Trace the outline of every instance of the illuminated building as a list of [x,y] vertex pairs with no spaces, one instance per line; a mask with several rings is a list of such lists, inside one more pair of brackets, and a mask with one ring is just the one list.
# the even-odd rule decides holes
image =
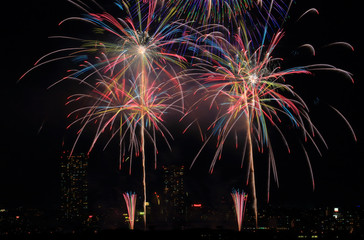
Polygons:
[[87,221],[88,217],[88,201],[87,197],[88,185],[87,175],[88,157],[84,154],[69,156],[69,152],[63,152],[60,163],[60,179],[61,189],[60,206],[61,214],[60,219],[62,223],[69,223],[73,225]]
[[163,191],[164,199],[163,203],[164,207],[164,214],[167,219],[171,220],[175,224],[180,224],[185,222],[186,218],[186,193],[184,189],[184,166],[169,166],[167,167],[163,167],[164,188]]

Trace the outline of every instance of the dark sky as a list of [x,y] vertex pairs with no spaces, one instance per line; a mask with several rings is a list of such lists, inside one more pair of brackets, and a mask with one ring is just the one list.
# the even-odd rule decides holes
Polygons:
[[[286,38],[282,40],[282,46],[277,48],[284,56],[287,66],[296,64],[327,63],[349,71],[354,74],[354,84],[340,74],[318,72],[306,81],[300,77],[292,83],[310,107],[313,121],[328,143],[328,150],[320,143],[321,158],[311,145],[307,148],[312,164],[315,178],[316,188],[313,192],[308,167],[302,152],[298,150],[288,155],[279,141],[274,143],[280,184],[279,190],[272,182],[271,193],[271,202],[278,205],[283,204],[303,207],[317,205],[361,205],[364,199],[363,182],[364,159],[362,102],[363,78],[362,58],[363,54],[361,26],[363,22],[356,1],[313,1],[301,0],[293,4],[290,18],[286,30]],[[21,1],[6,2],[2,7],[7,14],[2,14],[1,21],[2,62],[1,66],[2,90],[2,132],[0,170],[0,207],[15,207],[21,205],[39,207],[44,206],[52,208],[56,206],[59,192],[58,171],[58,162],[62,147],[62,141],[66,142],[65,148],[70,147],[75,136],[65,130],[67,123],[66,117],[71,108],[64,106],[65,99],[72,91],[76,91],[73,85],[67,83],[48,90],[47,87],[62,76],[67,68],[64,64],[52,64],[39,68],[17,83],[21,75],[34,65],[36,60],[48,52],[64,47],[62,41],[47,38],[54,35],[65,34],[58,24],[63,19],[70,16],[77,16],[82,12],[65,0],[49,1]],[[241,155],[233,146],[227,146],[222,159],[217,163],[215,171],[212,175],[208,175],[208,167],[214,146],[209,146],[192,169],[186,172],[186,188],[195,194],[195,198],[214,204],[223,194],[228,195],[233,187],[244,187],[244,172],[239,170]],[[110,147],[103,152],[97,150],[91,154],[90,165],[90,191],[96,202],[109,202],[114,205],[121,196],[121,192],[140,185],[135,183],[139,173],[135,169],[135,177],[125,176],[125,172],[117,172],[118,148]],[[159,158],[159,167],[165,164],[182,163],[188,167],[201,144],[196,133],[192,132],[182,135],[183,126],[174,126],[177,122],[172,126],[176,140],[172,142],[173,153],[161,147]],[[258,197],[262,202],[266,201],[267,161],[265,156],[256,153]],[[344,121],[327,106],[332,105],[345,115],[353,127],[357,135],[358,141],[354,141]],[[316,49],[316,56],[312,58],[297,50],[297,46],[310,42]],[[150,170],[150,188],[158,189],[161,180],[159,171]],[[354,52],[341,47],[324,47],[330,42],[348,41],[354,48]],[[296,22],[300,14],[312,7],[318,8],[320,15],[310,14]],[[79,151],[84,149],[81,143]],[[138,169],[138,163],[132,168]]]

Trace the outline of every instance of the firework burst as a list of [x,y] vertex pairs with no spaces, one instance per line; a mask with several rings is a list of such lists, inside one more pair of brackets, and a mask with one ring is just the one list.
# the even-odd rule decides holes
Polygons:
[[[294,128],[301,130],[305,141],[311,141],[319,153],[321,153],[314,140],[314,136],[318,136],[326,146],[325,142],[321,135],[311,121],[308,112],[308,107],[302,99],[287,82],[286,78],[291,75],[302,74],[310,74],[314,70],[321,70],[344,71],[329,65],[314,65],[303,67],[296,67],[282,70],[280,66],[282,59],[273,57],[273,51],[284,35],[280,30],[272,38],[267,47],[263,44],[255,49],[251,43],[246,41],[246,36],[241,32],[235,34],[231,42],[225,39],[222,33],[207,34],[201,37],[209,46],[200,51],[205,57],[198,58],[200,62],[195,64],[196,70],[189,71],[186,75],[194,77],[200,84],[200,88],[196,91],[204,91],[207,95],[200,101],[211,101],[210,108],[216,106],[219,112],[218,116],[208,129],[212,129],[212,132],[192,162],[192,166],[200,153],[212,136],[217,136],[217,149],[210,166],[211,174],[217,160],[221,158],[224,145],[229,135],[235,133],[236,145],[238,145],[239,136],[236,130],[243,127],[246,131],[242,138],[244,146],[243,157],[248,150],[248,170],[247,180],[252,186],[253,207],[255,211],[255,217],[257,222],[257,201],[255,185],[255,177],[253,147],[256,146],[261,153],[267,147],[269,160],[268,175],[268,202],[269,200],[270,177],[272,171],[275,182],[279,185],[275,161],[268,129],[270,127],[276,130],[281,137],[289,153],[290,147],[280,127],[282,116],[290,120]],[[311,165],[307,158],[312,180],[312,184],[314,189],[314,180]]]
[[[73,79],[78,81],[89,89],[84,95],[80,93],[69,96],[67,104],[76,103],[82,106],[71,112],[68,116],[70,119],[75,118],[68,127],[81,124],[81,128],[78,132],[78,136],[74,144],[73,149],[77,144],[78,140],[87,127],[96,130],[89,151],[90,153],[102,134],[109,131],[110,139],[106,142],[105,148],[113,138],[117,137],[120,145],[122,160],[129,152],[130,162],[129,172],[131,169],[133,155],[139,156],[142,149],[140,140],[138,136],[137,129],[142,128],[142,119],[144,119],[144,125],[145,132],[151,141],[154,147],[155,163],[156,168],[157,143],[156,136],[156,132],[159,132],[169,146],[167,136],[173,138],[171,134],[165,126],[163,118],[168,111],[173,111],[182,112],[182,108],[175,104],[182,100],[179,91],[175,90],[175,86],[167,81],[156,81],[162,78],[163,72],[161,71],[157,76],[152,77],[153,74],[147,75],[150,85],[142,92],[140,85],[142,78],[141,74],[128,80],[124,79],[111,78],[100,74],[98,79],[91,84],[83,79]],[[128,148],[124,147],[126,142],[129,142]]]
[[[112,139],[117,138],[120,146],[120,151],[119,166],[124,162],[125,156],[129,153],[128,159],[130,164],[129,171],[131,174],[131,165],[133,161],[133,156],[142,156],[143,160],[143,181],[144,191],[146,191],[145,162],[145,142],[148,138],[154,147],[154,160],[155,169],[157,166],[157,134],[162,136],[169,147],[168,139],[173,139],[172,135],[165,126],[163,118],[168,111],[174,111],[182,113],[182,109],[178,103],[183,101],[179,91],[174,84],[170,83],[162,70],[155,76],[153,72],[148,72],[147,76],[141,73],[136,76],[132,77],[132,73],[127,75],[132,79],[118,78],[112,78],[99,74],[96,83],[94,78],[93,84],[88,82],[83,79],[72,78],[78,81],[89,89],[86,94],[75,94],[70,96],[67,104],[76,103],[82,106],[69,114],[69,119],[76,118],[68,127],[81,125],[73,149],[76,145],[80,137],[87,129],[94,130],[94,136],[89,151],[90,153],[101,136],[106,134],[110,137],[105,146],[105,147],[110,143]],[[142,84],[147,79],[148,83],[147,87]]]
[[238,231],[241,231],[242,223],[243,222],[246,205],[248,195],[243,191],[241,192],[238,190],[233,190],[231,194],[234,204],[235,211],[237,220],[238,227]]
[[221,23],[236,21],[235,17],[247,17],[243,20],[253,21],[253,17],[249,11],[255,10],[258,11],[261,16],[272,11],[272,8],[279,15],[283,17],[291,4],[287,5],[284,1],[280,1],[248,0],[200,0],[188,1],[188,2],[180,0],[170,0],[165,4],[170,8],[175,8],[179,10],[176,14],[180,17],[182,16],[189,21],[197,22],[201,24],[216,23],[223,24]]
[[[138,1],[133,4],[129,1],[115,2],[126,17],[117,18],[107,12],[99,13],[91,13],[87,9],[77,4],[74,4],[86,12],[83,17],[71,17],[62,21],[60,25],[76,20],[88,23],[93,27],[98,40],[92,40],[69,37],[59,37],[83,42],[80,47],[60,49],[50,53],[41,58],[30,71],[49,62],[70,59],[80,63],[77,69],[68,71],[68,75],[51,86],[66,80],[76,80],[90,90],[86,94],[76,94],[69,97],[68,103],[85,101],[87,105],[77,109],[68,116],[78,118],[72,122],[69,127],[77,123],[81,124],[74,147],[82,134],[88,126],[92,126],[96,131],[89,152],[91,151],[102,134],[109,129],[111,133],[111,137],[107,144],[115,137],[119,136],[120,148],[120,162],[122,162],[126,151],[130,152],[130,164],[134,153],[142,158],[144,195],[144,212],[146,212],[145,142],[147,138],[151,139],[154,149],[155,160],[157,155],[156,132],[160,133],[168,144],[167,136],[172,136],[163,124],[163,115],[169,110],[183,111],[183,92],[182,85],[176,77],[175,69],[184,67],[187,59],[172,49],[188,42],[187,36],[182,34],[179,21],[171,21],[171,15],[158,12],[160,17],[156,18],[156,1],[151,1],[143,3]],[[50,59],[49,58],[58,54],[70,52],[67,56]],[[126,148],[124,142],[129,137],[129,147]],[[146,225],[146,213],[143,219]]]
[[186,19],[190,24],[196,28],[208,29],[213,32],[215,28],[215,24],[226,26],[233,32],[240,28],[252,43],[259,45],[259,41],[263,38],[270,37],[278,30],[285,21],[293,0],[264,1],[266,0],[198,0],[190,1],[173,0],[165,2],[166,9],[172,9],[171,14],[174,19]]
[[132,231],[134,228],[135,216],[136,202],[137,198],[137,194],[130,192],[125,192],[127,193],[123,193],[123,195],[127,208],[129,220],[128,218],[129,226],[129,227]]

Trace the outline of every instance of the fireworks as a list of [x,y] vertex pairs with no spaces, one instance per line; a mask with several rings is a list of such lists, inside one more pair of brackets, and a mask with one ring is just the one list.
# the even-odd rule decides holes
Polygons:
[[[100,137],[108,128],[111,132],[111,137],[107,144],[115,137],[119,135],[120,153],[119,166],[124,158],[125,149],[129,152],[130,165],[132,161],[134,152],[136,156],[141,156],[143,169],[144,207],[146,213],[146,179],[145,170],[146,166],[145,151],[146,138],[150,139],[154,147],[154,157],[156,166],[157,145],[156,132],[159,132],[168,144],[167,136],[172,136],[163,124],[163,115],[169,110],[183,111],[183,96],[182,85],[176,77],[174,68],[183,67],[186,61],[183,56],[172,50],[172,46],[187,41],[179,29],[179,21],[169,22],[169,15],[159,19],[153,18],[155,11],[155,5],[152,1],[145,5],[137,1],[134,7],[130,8],[129,2],[117,3],[118,7],[126,11],[127,17],[123,19],[117,18],[106,12],[99,14],[88,12],[83,18],[73,17],[64,20],[60,24],[73,20],[85,21],[95,26],[95,32],[105,33],[105,41],[97,40],[82,40],[83,46],[70,54],[77,61],[81,60],[80,69],[69,71],[69,75],[60,81],[70,79],[78,81],[90,89],[88,94],[76,94],[69,97],[69,103],[82,101],[91,103],[76,110],[69,115],[69,117],[82,115],[70,124],[82,123],[74,147],[87,126],[93,126],[96,132],[89,151],[90,152]],[[129,147],[125,148],[125,140],[129,135]],[[148,8],[148,14],[146,18],[141,14]],[[73,51],[76,49],[70,48],[62,51]],[[144,214],[144,221],[146,226],[146,214]]]
[[[217,151],[210,167],[211,173],[217,160],[221,155],[224,143],[230,132],[234,131],[234,126],[241,124],[249,125],[247,128],[252,135],[256,135],[260,148],[269,147],[269,138],[267,128],[267,122],[270,123],[279,130],[279,126],[274,121],[281,122],[278,114],[282,114],[290,118],[296,127],[305,127],[303,119],[306,119],[310,125],[306,105],[303,101],[293,90],[292,86],[286,83],[285,78],[287,75],[300,74],[310,74],[309,71],[302,67],[280,70],[278,63],[279,59],[272,56],[275,47],[283,36],[283,32],[278,32],[273,38],[267,49],[262,46],[255,50],[251,50],[249,44],[245,44],[240,35],[235,35],[235,45],[219,37],[214,48],[218,50],[221,56],[210,52],[211,60],[200,64],[195,65],[204,70],[193,72],[187,75],[199,76],[198,80],[203,84],[199,91],[207,90],[208,96],[202,100],[212,99],[210,107],[217,102],[214,100],[219,99],[218,103],[221,107],[220,116],[212,123],[210,127],[215,129],[213,134],[218,134],[218,144]],[[288,143],[282,135],[285,144],[289,152]],[[309,131],[304,128],[304,132],[306,135]],[[314,130],[311,125],[308,129]],[[243,121],[239,123],[239,119]],[[291,96],[282,95],[287,94]]]
[[[275,15],[282,17],[287,13],[291,4],[290,2],[288,6],[285,2],[280,0],[276,1],[252,0],[196,0],[192,1],[172,0],[166,2],[167,7],[173,9],[175,8],[179,10],[176,13],[177,17],[182,17],[189,21],[205,25],[209,23],[215,23],[222,24],[243,21],[247,24],[259,25],[265,22],[264,16],[272,15],[273,19],[272,24],[278,24]],[[273,9],[275,13],[271,13]]]
[[[102,134],[109,131],[111,136],[105,147],[108,145],[113,138],[117,137],[120,145],[120,160],[125,158],[126,150],[129,154],[129,158],[130,166],[129,171],[131,174],[131,166],[133,159],[133,155],[139,156],[142,150],[137,131],[141,126],[143,118],[145,130],[151,129],[146,134],[154,145],[155,167],[156,167],[157,144],[156,133],[158,131],[168,144],[168,137],[172,135],[164,125],[163,116],[168,110],[175,111],[182,111],[179,107],[175,106],[175,102],[181,100],[178,91],[173,91],[174,87],[169,85],[168,81],[163,82],[159,82],[151,76],[147,75],[150,85],[144,94],[141,92],[140,83],[142,80],[141,74],[128,80],[124,78],[119,80],[98,74],[97,81],[92,85],[82,79],[75,79],[89,89],[86,94],[76,94],[69,96],[67,104],[78,102],[82,107],[75,110],[68,115],[69,119],[75,118],[68,127],[79,124],[83,124],[78,132],[78,136],[74,144],[75,147],[80,136],[88,127],[95,130],[94,137],[88,152],[91,151]],[[126,142],[129,142],[128,147],[124,147]],[[161,77],[162,73],[156,76],[156,78]]]
[[[193,164],[211,137],[217,135],[216,151],[210,166],[210,172],[212,173],[216,162],[221,156],[226,141],[230,135],[234,134],[237,146],[239,139],[238,129],[245,129],[242,138],[244,146],[243,157],[248,150],[248,166],[247,183],[250,182],[252,189],[253,207],[255,211],[255,217],[257,222],[257,202],[255,186],[255,175],[253,151],[254,145],[261,152],[268,148],[268,181],[267,188],[269,202],[270,177],[271,172],[278,186],[278,176],[268,128],[273,127],[281,137],[286,149],[290,153],[290,147],[284,135],[280,125],[284,120],[282,116],[288,119],[294,128],[301,130],[305,141],[311,141],[319,153],[321,153],[314,140],[314,136],[318,136],[326,146],[326,144],[320,133],[313,124],[310,119],[308,107],[301,97],[296,93],[286,79],[289,76],[300,74],[309,74],[313,71],[326,70],[342,72],[350,77],[349,73],[333,66],[320,64],[286,69],[281,69],[280,65],[283,60],[273,56],[275,49],[285,34],[280,31],[275,34],[267,45],[264,37],[260,46],[255,48],[244,32],[240,31],[233,36],[233,40],[230,40],[229,32],[221,26],[222,31],[206,34],[202,33],[201,39],[208,44],[208,50],[201,51],[201,56],[194,69],[186,71],[186,76],[194,77],[200,84],[198,91],[207,93],[200,101],[211,101],[210,108],[215,106],[220,113],[207,130],[212,129],[212,132],[191,164]],[[308,161],[311,175],[313,188],[314,184],[313,172],[305,149],[303,149]]]
[[243,190],[240,194],[239,190],[233,190],[231,194],[232,198],[233,198],[235,210],[237,221],[238,227],[238,231],[241,231],[241,228],[244,217],[247,199],[247,194],[243,193],[245,192]]
[[129,220],[129,227],[132,231],[134,228],[135,214],[136,202],[137,198],[137,194],[129,192],[125,192],[127,193],[123,193],[123,195],[127,208]]
[[[209,169],[212,174],[216,162],[221,158],[223,150],[229,136],[234,135],[237,147],[240,142],[244,145],[242,166],[246,154],[248,158],[248,172],[246,180],[252,186],[251,195],[257,225],[257,203],[253,149],[257,148],[260,152],[268,151],[268,180],[267,189],[269,202],[271,174],[278,186],[278,177],[270,132],[270,128],[280,135],[285,148],[290,152],[290,147],[281,127],[282,123],[290,122],[292,128],[300,130],[305,142],[310,141],[320,153],[314,139],[316,135],[326,145],[325,141],[310,119],[308,107],[301,97],[295,92],[287,77],[299,74],[310,74],[314,71],[323,71],[330,70],[340,72],[352,79],[351,74],[346,71],[327,64],[319,64],[281,69],[283,59],[275,57],[275,49],[284,35],[281,26],[286,19],[292,1],[237,0],[153,1],[119,1],[114,4],[122,16],[117,17],[103,10],[102,13],[92,13],[82,4],[73,3],[86,13],[81,17],[71,17],[61,21],[60,26],[75,20],[85,22],[92,26],[95,39],[83,39],[71,37],[58,37],[82,43],[78,46],[57,50],[42,57],[29,71],[54,61],[71,60],[79,65],[75,68],[67,71],[67,76],[56,82],[52,86],[67,80],[77,81],[84,91],[68,97],[68,104],[76,104],[77,108],[68,115],[71,122],[68,128],[78,127],[77,136],[72,149],[71,155],[84,132],[92,130],[93,136],[89,149],[89,154],[103,135],[108,136],[105,148],[116,138],[120,147],[119,168],[125,160],[129,160],[129,173],[131,173],[133,158],[140,156],[143,168],[144,216],[144,223],[146,227],[146,160],[145,147],[147,140],[152,144],[154,151],[154,167],[157,168],[158,136],[162,138],[170,149],[169,140],[173,138],[165,123],[165,115],[170,112],[187,115],[190,111],[185,114],[184,100],[188,93],[204,92],[203,97],[191,106],[191,110],[203,102],[209,102],[210,108],[217,107],[218,113],[207,130],[209,134],[191,165],[192,166],[206,145],[213,137],[217,138],[216,150]],[[244,192],[233,191],[232,195],[235,205],[239,231],[240,232],[247,196]],[[134,219],[136,194],[125,193],[124,198],[127,204],[131,230],[134,226]],[[302,145],[303,151],[307,160],[314,188],[313,171],[306,151]],[[315,56],[315,48],[309,44],[303,44],[298,48],[307,48]],[[348,122],[338,110],[332,107],[345,121],[356,139],[354,132]],[[342,45],[352,49],[351,45],[344,42],[339,42],[330,45]],[[311,8],[302,15],[318,11]],[[190,77],[197,86],[187,81]],[[65,53],[69,53],[64,56],[51,58]],[[187,85],[194,89],[185,89]]]
[[[248,148],[249,170],[248,177],[252,186],[253,204],[257,220],[257,202],[256,198],[253,150],[253,144],[257,142],[257,147],[262,151],[267,146],[269,153],[269,176],[272,169],[277,185],[278,181],[273,152],[268,132],[268,123],[274,127],[280,134],[286,147],[290,151],[288,143],[278,125],[281,121],[280,114],[289,118],[294,126],[302,129],[305,136],[314,134],[315,129],[309,118],[307,106],[299,96],[294,92],[292,87],[285,81],[286,75],[301,74],[309,74],[309,71],[302,67],[280,70],[278,63],[280,59],[274,58],[272,54],[276,46],[283,36],[283,32],[278,32],[272,39],[268,47],[261,46],[254,50],[240,34],[235,34],[233,43],[221,38],[221,33],[215,37],[210,33],[209,37],[214,44],[213,50],[218,53],[210,52],[211,60],[196,65],[201,68],[203,72],[191,73],[191,75],[201,75],[198,79],[202,84],[201,91],[206,89],[207,95],[203,100],[212,99],[210,106],[217,104],[219,108],[219,115],[210,127],[214,129],[210,136],[217,135],[217,150],[210,166],[211,173],[216,162],[221,156],[225,142],[229,135],[242,125],[247,131],[242,138],[245,145],[244,150]],[[268,181],[268,194],[270,184]]]

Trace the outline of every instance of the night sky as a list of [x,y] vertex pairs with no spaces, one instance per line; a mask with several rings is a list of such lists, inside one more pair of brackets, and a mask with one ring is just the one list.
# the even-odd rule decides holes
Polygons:
[[[364,72],[363,67],[362,29],[363,23],[360,8],[355,0],[339,1],[297,0],[292,7],[291,16],[285,28],[286,36],[273,54],[284,58],[287,67],[299,64],[328,63],[353,73],[355,84],[339,73],[317,72],[307,79],[300,77],[290,80],[295,89],[304,99],[309,106],[312,120],[327,141],[328,150],[318,141],[322,156],[317,153],[311,144],[307,147],[314,173],[316,187],[313,192],[309,170],[303,152],[294,147],[289,155],[279,138],[273,143],[279,176],[279,188],[272,182],[270,199],[272,204],[299,207],[326,206],[352,206],[363,205],[364,195],[363,185],[364,153],[363,110],[362,97]],[[21,81],[16,82],[40,57],[49,52],[64,47],[62,41],[47,38],[56,35],[70,35],[83,29],[63,29],[57,24],[66,17],[80,15],[81,11],[65,0],[49,1],[44,0],[30,1],[19,0],[2,3],[1,30],[1,83],[2,132],[0,170],[0,208],[23,206],[55,209],[58,203],[59,189],[59,158],[62,151],[70,148],[75,138],[74,132],[65,130],[68,122],[66,117],[73,107],[64,105],[67,96],[78,90],[77,86],[66,82],[48,90],[48,86],[62,77],[71,64],[63,62],[38,68]],[[161,143],[157,170],[148,169],[148,187],[152,192],[161,190],[161,165],[182,164],[186,167],[186,189],[196,201],[203,201],[210,205],[217,204],[222,196],[228,196],[233,187],[248,189],[245,185],[244,171],[240,169],[241,151],[235,149],[233,141],[226,148],[212,175],[208,174],[209,164],[214,152],[214,141],[207,147],[192,169],[187,169],[202,144],[197,133],[193,129],[182,136],[181,131],[188,123],[178,123],[179,116],[170,116],[170,128],[176,140],[171,142],[173,153]],[[135,159],[132,176],[127,176],[128,165],[123,166],[122,172],[117,170],[118,148],[112,145],[104,151],[102,141],[90,155],[89,176],[91,205],[100,203],[113,207],[120,203],[122,191],[133,190],[141,193],[140,182],[140,166]],[[267,157],[256,152],[258,204],[266,203],[267,173]],[[358,141],[353,140],[350,130],[342,119],[330,109],[329,104],[342,111],[355,130]],[[316,49],[316,56],[312,57],[296,48],[305,43],[311,43]],[[330,42],[348,41],[354,48],[354,52],[344,47],[324,47]],[[312,7],[317,8],[320,15],[310,14],[297,22],[299,15]],[[87,151],[88,141],[77,146],[77,151]],[[108,10],[113,1],[97,1]],[[288,139],[299,142],[287,128]]]

